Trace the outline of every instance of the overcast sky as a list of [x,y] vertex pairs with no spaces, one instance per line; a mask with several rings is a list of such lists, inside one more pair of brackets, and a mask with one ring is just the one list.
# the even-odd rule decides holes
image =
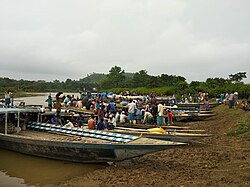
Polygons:
[[68,78],[78,80],[91,73],[108,73],[111,67],[118,66],[127,72],[137,72],[141,70],[147,70],[149,75],[159,75],[163,74],[183,76],[189,81],[204,81],[208,78],[228,78],[228,75],[240,72],[247,72],[246,83],[250,83],[250,0],[0,0],[0,77],[7,77],[15,79],[41,80],[52,81],[56,79],[63,81]]

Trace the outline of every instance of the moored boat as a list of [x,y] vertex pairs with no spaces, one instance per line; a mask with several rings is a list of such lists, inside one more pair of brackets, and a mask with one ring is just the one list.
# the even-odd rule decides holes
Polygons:
[[198,139],[209,137],[212,135],[204,133],[183,132],[169,131],[165,131],[165,130],[161,128],[147,129],[149,130],[142,129],[124,128],[115,128],[112,132],[118,133],[129,134],[129,135],[142,136],[148,138],[158,139],[163,140],[173,141],[180,142],[184,142],[186,143],[191,142]]
[[[5,127],[4,133],[0,133],[0,147],[14,151],[31,155],[55,159],[86,163],[97,162],[108,162],[112,161],[114,162],[128,159],[144,155],[150,153],[163,150],[177,147],[186,144],[184,143],[168,141],[155,140],[141,137],[141,136],[126,135],[124,134],[82,129],[78,128],[63,128],[63,127],[50,124],[40,123],[36,121],[30,122],[28,125],[26,122],[26,128],[19,127],[19,120],[17,120],[17,131],[10,134],[7,129],[9,121],[13,118],[12,113],[14,117],[18,117],[22,114],[31,112],[31,111],[23,109],[9,109],[5,110],[0,110],[0,113],[2,120],[0,125]],[[32,112],[41,112],[38,110],[34,109]]]
[[[152,124],[138,124],[122,123],[117,123],[117,126],[120,127],[129,128],[144,129],[154,128],[159,126],[160,125]],[[181,129],[183,130],[191,128],[187,126],[168,125],[164,125],[160,127],[164,128],[162,129],[169,130],[180,130],[178,129],[182,130]]]
[[211,117],[216,115],[212,113],[206,113],[208,114],[204,113],[190,114],[183,113],[185,114],[177,114],[173,115],[173,120],[176,121],[199,121],[206,120]]
[[[177,106],[180,107],[184,108],[187,107],[193,107],[198,109],[202,109],[206,108],[205,103],[178,103]],[[219,103],[214,102],[210,102],[212,103],[209,103],[209,108],[213,108],[219,105]]]

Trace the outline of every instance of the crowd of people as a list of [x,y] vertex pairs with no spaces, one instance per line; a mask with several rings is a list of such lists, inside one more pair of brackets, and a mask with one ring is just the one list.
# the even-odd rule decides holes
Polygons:
[[[115,98],[97,95],[94,97],[85,96],[81,98],[74,98],[74,96],[67,95],[62,97],[56,95],[56,99],[54,102],[50,94],[47,99],[48,105],[48,109],[56,108],[56,115],[48,122],[56,124],[63,125],[70,127],[82,127],[87,116],[88,119],[87,122],[89,129],[96,129],[100,130],[107,129],[113,129],[117,123],[142,124],[156,124],[160,126],[165,125],[173,125],[172,115],[173,116],[171,109],[164,109],[163,105],[167,102],[162,102],[156,100],[155,96],[151,95],[144,97],[139,96],[131,98],[130,96]],[[83,109],[83,108],[87,111],[91,111],[94,113],[88,116],[81,114],[72,117],[71,119],[65,120],[60,115],[62,107],[70,107],[74,108]]]
[[217,99],[216,102],[219,103],[224,103],[228,104],[228,108],[230,108],[230,109],[239,104],[238,101],[238,92],[231,92],[229,93],[221,93]]
[[[109,94],[111,95],[107,95],[97,94],[93,97],[90,95],[81,95],[80,98],[75,98],[74,95],[66,95],[61,98],[57,98],[54,106],[57,112],[56,116],[60,124],[64,124],[60,121],[60,113],[61,107],[70,107],[83,108],[90,111],[94,112],[92,116],[88,116],[87,124],[89,129],[96,129],[100,130],[107,129],[113,129],[117,123],[142,124],[155,124],[159,126],[168,125],[173,125],[173,113],[171,107],[167,108],[163,106],[172,106],[178,103],[203,103],[208,111],[209,107],[209,97],[208,93],[198,92],[192,98],[191,94],[183,96],[177,101],[174,95],[163,101],[157,98],[155,94],[151,94],[146,96],[125,95],[127,96],[119,95],[120,96]],[[238,93],[233,93],[234,92],[225,95],[225,99],[228,103],[229,108],[233,107],[237,101]],[[84,121],[86,121],[86,115],[84,120],[82,115],[78,115],[77,120],[72,119],[72,120],[67,122],[67,126],[76,126],[81,127]],[[48,109],[53,107],[48,101]]]

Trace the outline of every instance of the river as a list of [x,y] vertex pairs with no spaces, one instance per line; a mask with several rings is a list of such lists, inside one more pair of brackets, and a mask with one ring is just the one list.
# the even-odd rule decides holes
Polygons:
[[[14,105],[17,105],[21,103],[19,102],[25,102],[26,105],[43,105],[44,107],[48,105],[47,104],[46,99],[47,99],[49,94],[51,94],[52,98],[55,98],[56,93],[34,93],[38,95],[30,97],[26,97],[14,98]],[[75,98],[80,97],[80,94],[78,93],[64,93],[64,95],[74,95]]]
[[[0,149],[0,187],[34,187],[32,186],[40,187],[47,186],[45,187],[55,186],[59,183],[66,180],[70,179],[73,177],[82,176],[97,169],[103,168],[107,166],[104,164],[85,164],[69,162],[55,160],[26,155],[2,149]],[[43,93],[42,95],[36,96],[19,98],[15,98],[16,102],[14,104],[24,101],[26,105],[31,105],[31,104],[47,106],[45,101],[50,93]],[[56,93],[51,93],[52,97],[54,97]],[[74,96],[79,96],[79,94],[75,93]]]

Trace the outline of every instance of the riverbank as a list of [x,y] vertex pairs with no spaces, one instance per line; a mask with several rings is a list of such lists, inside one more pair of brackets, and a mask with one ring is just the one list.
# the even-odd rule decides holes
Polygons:
[[233,136],[228,136],[227,133],[241,121],[246,121],[250,122],[250,113],[237,108],[229,109],[224,105],[214,108],[215,116],[206,121],[184,123],[194,129],[203,129],[207,132],[213,134],[213,137],[204,139],[182,148],[173,149],[159,152],[122,162],[117,163],[84,176],[73,178],[67,181],[63,181],[59,186],[61,187],[98,186],[114,186],[118,187],[131,186],[181,186],[185,187],[208,186],[250,186],[250,138],[241,138]]

